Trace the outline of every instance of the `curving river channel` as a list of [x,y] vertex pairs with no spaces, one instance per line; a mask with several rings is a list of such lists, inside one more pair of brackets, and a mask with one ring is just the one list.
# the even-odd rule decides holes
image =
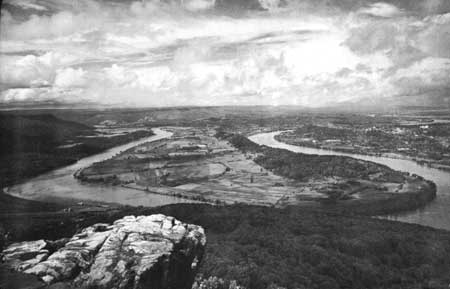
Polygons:
[[[77,200],[85,200],[123,204],[137,206],[157,206],[174,203],[193,202],[185,199],[162,195],[116,186],[83,183],[73,177],[75,172],[94,163],[108,159],[121,152],[137,145],[170,137],[173,133],[159,129],[153,129],[155,135],[116,147],[99,154],[84,158],[72,165],[58,169],[31,179],[21,184],[4,189],[5,193],[27,199],[53,201],[72,199]],[[386,218],[450,230],[450,173],[440,170],[420,165],[414,161],[339,152],[328,150],[291,145],[277,141],[274,137],[283,131],[278,131],[267,133],[259,133],[248,138],[257,144],[308,154],[349,156],[355,158],[374,162],[386,165],[396,170],[405,171],[419,175],[436,183],[437,187],[437,198],[422,209],[407,213],[386,217]]]
[[277,148],[286,149],[295,152],[308,154],[327,155],[332,155],[347,156],[386,165],[395,170],[403,171],[419,175],[434,182],[437,187],[437,197],[425,207],[419,210],[393,216],[388,216],[385,218],[401,221],[419,224],[443,229],[450,230],[450,173],[440,170],[420,165],[414,161],[408,160],[390,158],[347,153],[299,146],[291,145],[277,141],[274,137],[283,131],[278,131],[274,132],[257,134],[249,137],[249,139],[258,144]]
[[73,177],[74,172],[82,168],[87,167],[94,163],[108,159],[121,152],[140,144],[170,137],[173,133],[157,128],[153,129],[154,135],[131,142],[124,145],[118,146],[101,153],[81,159],[76,163],[50,172],[31,179],[21,184],[4,189],[5,193],[22,198],[36,200],[51,201],[66,200],[70,199],[77,200],[85,200],[112,203],[116,203],[135,206],[159,206],[173,203],[192,202],[188,200],[174,197],[150,193],[142,191],[116,186],[83,183]]

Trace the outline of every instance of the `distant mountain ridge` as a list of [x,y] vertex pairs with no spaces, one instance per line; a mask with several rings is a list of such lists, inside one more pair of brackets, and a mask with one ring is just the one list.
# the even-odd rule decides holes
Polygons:
[[39,150],[46,151],[47,147],[52,150],[53,145],[59,144],[67,139],[92,132],[92,128],[86,125],[70,121],[60,119],[50,114],[28,115],[18,115],[0,114],[0,144],[1,150],[0,155],[8,154],[18,150],[20,148],[21,151],[35,151],[39,145]]

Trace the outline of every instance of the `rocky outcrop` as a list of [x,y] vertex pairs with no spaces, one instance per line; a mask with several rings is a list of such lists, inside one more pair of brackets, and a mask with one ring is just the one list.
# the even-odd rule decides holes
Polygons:
[[149,288],[153,289],[162,288],[173,288],[179,289],[191,287],[206,244],[206,239],[203,228],[195,225],[185,224],[173,218],[159,214],[148,216],[128,216],[116,221],[111,225],[105,224],[97,224],[87,228],[70,239],[55,242],[42,240],[12,244],[3,251],[2,258],[5,267],[23,273],[37,276],[44,282],[54,288],[89,288],[102,289]]

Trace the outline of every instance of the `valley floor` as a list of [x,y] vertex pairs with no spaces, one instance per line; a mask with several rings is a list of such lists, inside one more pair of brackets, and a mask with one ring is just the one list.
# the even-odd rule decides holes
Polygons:
[[[434,194],[433,186],[421,178],[401,174],[384,167],[362,161],[349,161],[345,159],[343,163],[333,164],[335,157],[325,160],[318,156],[308,159],[308,169],[324,162],[337,166],[333,172],[318,171],[302,177],[295,177],[291,172],[285,173],[284,167],[272,166],[258,160],[262,158],[273,158],[275,162],[278,157],[289,152],[280,153],[265,147],[264,152],[256,150],[244,150],[228,139],[217,137],[217,131],[213,129],[204,129],[188,127],[169,127],[165,129],[173,133],[172,137],[139,145],[123,152],[110,159],[92,165],[77,172],[76,177],[85,182],[106,184],[126,187],[158,194],[174,196],[211,203],[222,204],[244,203],[258,205],[283,207],[292,205],[315,206],[325,203],[353,203],[366,205],[371,202],[388,202],[400,198],[408,206],[389,206],[389,212],[414,208],[433,198]],[[408,199],[417,199],[417,195],[424,196],[424,201],[412,205]],[[281,166],[289,166],[289,160],[280,159]],[[294,165],[287,169],[291,171],[302,170]],[[361,167],[368,172],[363,175],[358,171]]]

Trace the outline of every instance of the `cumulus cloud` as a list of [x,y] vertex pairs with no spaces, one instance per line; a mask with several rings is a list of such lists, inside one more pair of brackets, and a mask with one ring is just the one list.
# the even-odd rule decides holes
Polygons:
[[420,49],[426,53],[433,56],[438,57],[443,57],[450,58],[450,17],[450,13],[440,15],[426,17],[422,22],[417,23],[419,24],[421,29],[417,36],[417,44]]
[[14,89],[8,89],[4,91],[1,92],[1,100],[6,103],[11,102],[16,102],[32,100],[39,100],[39,95],[38,90],[29,88],[16,88]]
[[450,2],[446,0],[428,0],[426,1],[419,1],[418,5],[419,4],[427,14],[434,13],[440,14],[442,13],[446,13],[450,12]]
[[21,8],[26,9],[32,9],[40,11],[47,11],[48,9],[44,6],[38,4],[37,1],[15,0],[17,1],[5,1],[5,3],[18,6]]
[[5,20],[1,22],[3,27],[8,27],[8,29],[3,29],[2,33],[5,38],[9,38],[27,40],[37,38],[58,37],[67,35],[79,31],[79,29],[85,29],[90,27],[89,22],[93,22],[84,15],[74,15],[72,12],[65,11],[49,16],[42,16],[32,15],[26,22],[16,23],[10,20]]
[[186,0],[182,1],[183,5],[187,10],[192,11],[199,11],[203,10],[210,9],[215,6],[215,0]]
[[277,9],[280,5],[281,1],[279,0],[259,0],[259,2],[262,8],[269,10]]
[[406,68],[400,69],[397,71],[392,80],[398,84],[401,88],[403,93],[412,95],[421,93],[427,90],[433,90],[437,88],[450,88],[450,59],[446,58],[438,58],[428,57],[412,64],[412,65]]
[[74,69],[69,67],[69,68],[58,69],[56,72],[56,76],[54,81],[54,85],[57,87],[81,87],[85,85],[86,83],[86,73],[82,68]]
[[399,68],[407,66],[412,63],[428,56],[439,57],[450,57],[449,51],[450,39],[448,33],[450,26],[450,14],[428,16],[421,19],[408,17],[404,17],[393,19],[363,20],[349,30],[349,36],[345,43],[356,53],[362,55],[371,55],[377,53],[383,53],[388,56]]
[[392,17],[397,16],[401,14],[401,10],[396,7],[395,5],[387,3],[382,2],[372,3],[369,7],[362,8],[358,11],[359,13],[368,15],[372,16],[389,18]]
[[103,69],[105,78],[110,82],[111,82],[115,85],[122,86],[128,85],[136,81],[137,76],[134,72],[126,70],[125,68],[116,64],[114,64],[110,67],[108,67]]
[[350,35],[346,42],[346,43],[354,52],[362,54],[369,54],[380,51],[388,51],[403,47],[408,46],[410,39],[406,37],[408,27],[399,21],[386,21],[383,20],[379,21],[369,21],[350,30]]
[[1,59],[2,68],[0,71],[0,80],[3,86],[10,87],[27,87],[49,85],[47,84],[52,83],[56,74],[56,69],[74,62],[75,58],[70,55],[58,53],[49,52],[39,56],[34,55],[18,56],[14,56],[10,57],[4,56]]
[[[59,0],[21,0],[13,5],[19,9],[2,9],[1,25],[0,84],[2,102],[56,99],[66,101],[81,98],[103,104],[151,105],[242,104],[297,104],[317,106],[350,100],[356,97],[376,98],[438,90],[448,87],[448,74],[450,15],[444,13],[447,6],[446,1],[434,0],[426,4],[415,1],[395,0],[382,2],[353,0],[336,2],[322,1],[259,0],[249,1],[239,9],[235,9],[236,1],[220,0],[139,1]],[[20,9],[28,12],[17,16]]]

